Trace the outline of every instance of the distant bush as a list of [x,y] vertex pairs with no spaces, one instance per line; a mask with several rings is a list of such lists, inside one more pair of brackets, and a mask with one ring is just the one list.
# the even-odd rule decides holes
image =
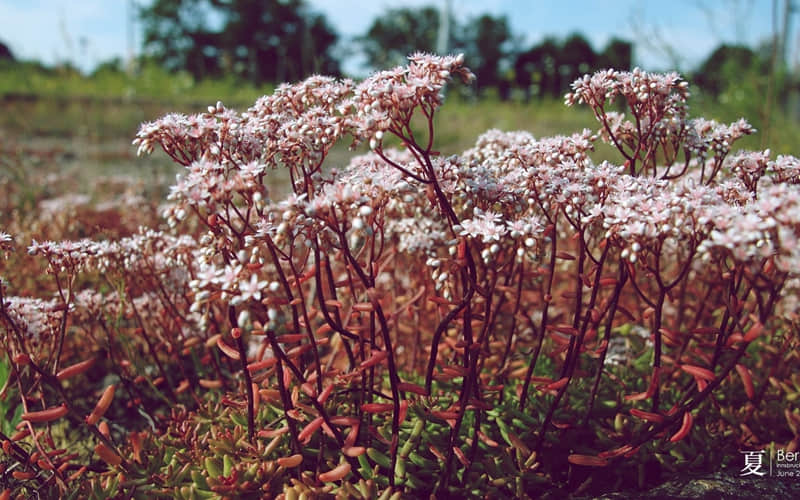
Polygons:
[[186,72],[169,72],[145,58],[136,61],[129,69],[116,59],[99,65],[91,75],[83,75],[74,68],[69,66],[47,67],[37,62],[0,61],[0,73],[4,74],[0,82],[0,96],[11,94],[25,94],[41,97],[46,96],[96,98],[110,97],[145,98],[178,101],[191,101],[211,99],[222,94],[237,99],[254,99],[272,86],[256,86],[232,77],[198,80]]

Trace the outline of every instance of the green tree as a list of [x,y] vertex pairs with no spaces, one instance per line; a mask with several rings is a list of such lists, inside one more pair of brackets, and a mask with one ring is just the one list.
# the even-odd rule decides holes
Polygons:
[[156,0],[148,7],[141,8],[140,16],[144,25],[144,46],[146,53],[171,70],[185,69],[198,77],[230,72],[255,82],[297,80],[314,73],[340,74],[339,64],[332,51],[339,37],[322,16],[310,11],[304,0]]
[[612,38],[597,58],[597,69],[605,69],[609,68],[624,71],[632,70],[633,48],[633,44],[629,41],[624,40],[617,38]]
[[512,34],[506,17],[493,17],[489,15],[483,15],[469,22],[465,30],[465,54],[467,63],[472,69],[475,74],[478,91],[486,87],[499,85],[501,79],[500,74],[501,66],[510,55],[509,45],[512,39]]
[[[432,5],[418,8],[404,8],[390,9],[384,14],[375,19],[365,35],[357,38],[356,42],[362,50],[367,60],[367,64],[374,69],[390,67],[403,64],[409,54],[419,51],[434,52],[436,48],[437,36],[440,25],[440,11]],[[448,46],[452,48],[458,45],[452,39]],[[451,29],[452,34],[458,29]],[[451,21],[451,27],[456,25]]]
[[560,53],[558,70],[562,81],[564,85],[568,85],[581,76],[590,72],[597,67],[597,56],[589,42],[580,34],[575,33],[569,36],[564,42],[561,48]]
[[150,57],[172,71],[183,69],[199,77],[217,74],[221,71],[219,52],[221,46],[220,33],[210,28],[207,18],[212,14],[219,14],[210,0],[156,0],[148,7],[142,7],[139,14],[143,25],[143,51]]
[[218,4],[226,10],[228,17],[224,33],[224,45],[228,50],[227,54],[237,71],[253,81],[295,81],[313,73],[340,74],[339,64],[331,53],[338,38],[323,16],[309,12],[303,0],[268,1],[258,0],[218,0]]
[[323,16],[309,12],[302,0],[271,1],[253,0],[228,0],[219,4],[226,5],[229,17],[225,30],[225,46],[229,48],[229,55],[236,69],[253,81],[295,81],[313,73],[339,74],[339,64],[331,53],[338,38],[335,32],[328,25]]
[[751,49],[744,46],[723,44],[716,48],[700,66],[696,72],[695,81],[702,90],[717,97],[730,86],[741,82],[746,75],[750,75],[755,71],[769,71],[767,60],[760,60],[759,56]]
[[515,80],[518,86],[524,90],[526,101],[532,94],[542,98],[549,94],[558,98],[561,91],[561,79],[558,71],[560,55],[560,47],[556,39],[549,37],[536,46],[517,55],[514,65]]
[[5,60],[14,61],[15,58],[14,58],[13,54],[7,45],[0,41],[0,60]]
[[[367,63],[373,70],[403,64],[409,54],[419,51],[436,52],[442,12],[437,8],[430,5],[417,8],[402,8],[390,9],[374,20],[367,32],[356,40],[367,59]],[[464,52],[467,63],[476,75],[478,89],[498,85],[501,81],[500,72],[511,51],[509,45],[512,40],[512,34],[506,17],[495,17],[485,14],[472,19],[466,24],[459,24],[451,17],[448,44],[449,52]]]

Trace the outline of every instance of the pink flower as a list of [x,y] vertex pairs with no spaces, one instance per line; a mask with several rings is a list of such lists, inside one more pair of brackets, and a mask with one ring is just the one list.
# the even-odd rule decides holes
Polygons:
[[800,160],[796,157],[785,155],[779,155],[776,160],[768,165],[767,170],[772,176],[775,182],[789,183],[792,184],[800,184]]
[[485,243],[495,241],[499,241],[501,237],[507,233],[508,229],[502,222],[502,215],[488,211],[484,212],[476,208],[473,218],[462,220],[460,224],[461,228],[460,235],[478,238]]
[[241,280],[238,284],[239,294],[233,298],[232,303],[235,304],[245,303],[252,299],[257,301],[261,299],[261,290],[265,289],[268,285],[268,281],[259,281],[258,276],[252,273],[249,280]]

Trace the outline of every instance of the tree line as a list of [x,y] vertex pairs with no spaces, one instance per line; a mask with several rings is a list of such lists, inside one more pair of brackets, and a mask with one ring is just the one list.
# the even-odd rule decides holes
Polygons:
[[[549,37],[532,46],[526,46],[522,37],[513,32],[506,16],[478,15],[462,22],[434,6],[389,9],[373,20],[366,32],[352,39],[344,41],[323,15],[312,10],[305,0],[155,0],[148,5],[140,7],[138,14],[143,30],[142,59],[172,71],[186,71],[196,79],[232,76],[256,85],[300,80],[312,74],[343,76],[343,61],[361,56],[369,70],[379,70],[404,63],[407,55],[416,51],[464,53],[468,65],[477,77],[473,91],[480,95],[493,88],[502,99],[508,98],[514,90],[525,99],[562,96],[572,81],[584,74],[606,68],[629,70],[632,66],[634,46],[629,40],[613,38],[601,50],[595,50],[583,35],[576,33],[561,39]],[[775,52],[768,43],[754,50],[746,46],[720,45],[694,72],[693,83],[707,94],[718,97],[742,87],[742,81],[759,88],[770,86],[760,81],[775,76]],[[787,93],[798,86],[784,66],[772,88],[776,94]],[[122,65],[118,61],[101,64],[97,70],[119,70]],[[6,46],[0,46],[0,60],[13,58]]]
[[[407,55],[416,51],[438,52],[442,50],[442,12],[434,6],[390,9],[375,19],[364,34],[342,45],[339,35],[322,15],[311,10],[304,0],[158,0],[139,10],[144,33],[143,46],[145,56],[170,70],[186,70],[198,79],[232,74],[257,84],[298,80],[315,73],[342,75],[342,60],[357,54],[362,54],[369,69],[376,70],[404,63]],[[525,96],[560,96],[569,83],[582,74],[605,67],[631,69],[633,43],[615,38],[598,54],[581,34],[574,34],[563,40],[548,38],[533,47],[523,47],[521,38],[513,33],[506,17],[483,14],[461,23],[449,15],[445,51],[463,52],[476,77],[476,88],[479,93],[494,87],[506,98],[514,86],[522,89]]]

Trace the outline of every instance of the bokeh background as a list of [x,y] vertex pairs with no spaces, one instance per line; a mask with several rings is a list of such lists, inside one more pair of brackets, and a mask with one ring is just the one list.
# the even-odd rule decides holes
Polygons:
[[[672,2],[611,1],[439,0],[388,1],[324,0],[52,0],[26,1],[0,1],[0,148],[4,172],[12,162],[31,162],[63,169],[75,167],[78,177],[117,172],[171,175],[167,160],[137,160],[129,143],[141,122],[152,120],[168,112],[200,112],[218,100],[241,110],[282,82],[298,80],[315,73],[357,78],[401,63],[413,51],[462,52],[478,79],[471,87],[454,86],[439,119],[438,149],[451,154],[464,150],[486,129],[527,130],[538,136],[570,133],[596,124],[588,110],[564,108],[562,98],[574,78],[603,68],[630,69],[637,66],[650,71],[679,71],[692,85],[691,114],[728,122],[745,117],[760,131],[741,146],[795,154],[800,137],[800,29],[800,2],[789,0],[679,0]],[[332,161],[347,161],[343,152]]]

